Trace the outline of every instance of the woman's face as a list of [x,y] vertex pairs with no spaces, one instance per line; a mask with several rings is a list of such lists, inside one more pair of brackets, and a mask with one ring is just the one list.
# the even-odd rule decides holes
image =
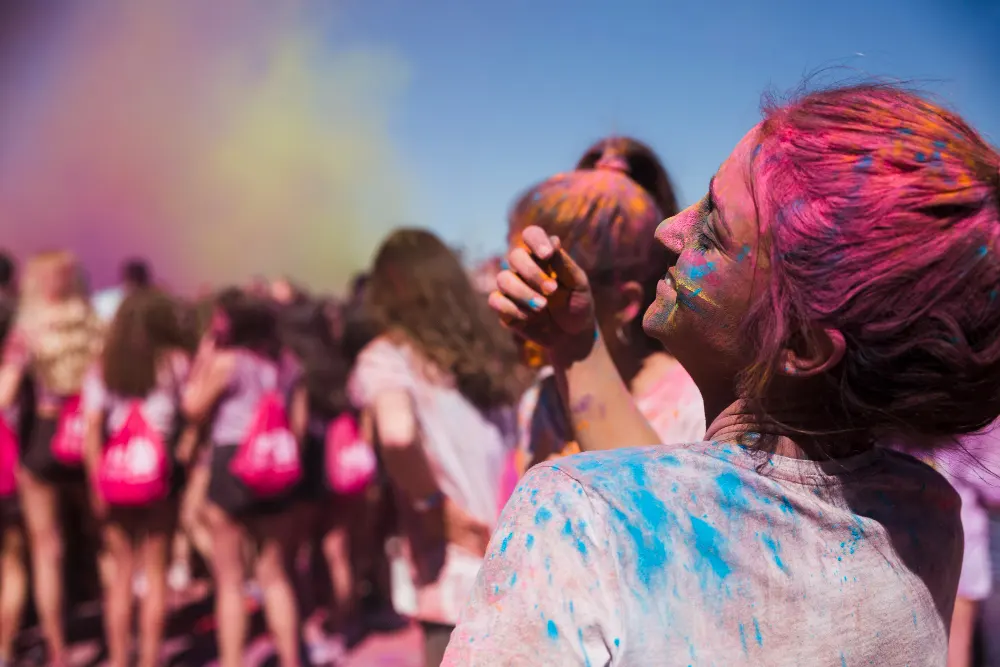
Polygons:
[[750,307],[752,295],[761,293],[769,277],[768,262],[759,249],[759,224],[749,183],[754,149],[758,144],[758,131],[757,127],[743,138],[712,179],[709,192],[703,200],[661,223],[655,234],[656,240],[678,256],[677,264],[670,268],[658,285],[656,298],[644,314],[643,327],[647,334],[663,343],[681,362],[697,382],[732,387],[734,379],[745,363],[739,339],[739,324]]

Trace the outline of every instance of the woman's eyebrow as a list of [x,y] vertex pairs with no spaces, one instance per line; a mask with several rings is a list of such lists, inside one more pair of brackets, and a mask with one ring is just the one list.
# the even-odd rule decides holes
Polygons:
[[709,183],[709,196],[712,207],[717,213],[717,217],[727,238],[732,238],[732,232],[731,228],[727,222],[723,213],[719,205],[719,201],[716,194],[715,185],[716,176],[715,178],[714,174]]

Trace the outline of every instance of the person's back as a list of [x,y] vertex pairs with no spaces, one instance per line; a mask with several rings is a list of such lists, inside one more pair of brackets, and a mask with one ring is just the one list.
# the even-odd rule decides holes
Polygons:
[[434,463],[437,477],[444,493],[472,516],[492,527],[496,524],[500,479],[498,473],[512,444],[514,432],[514,416],[512,407],[500,407],[488,414],[477,408],[456,387],[453,380],[437,370],[411,346],[382,337],[370,343],[360,355],[352,380],[352,393],[357,404],[367,405],[378,392],[390,387],[405,387],[413,398],[415,415],[420,425],[423,446]]
[[[832,465],[774,456],[758,471],[762,459],[742,448],[713,442],[586,453],[538,466],[519,487],[496,534],[502,545],[486,563],[471,606],[483,609],[496,602],[490,614],[518,614],[535,620],[501,633],[481,612],[482,624],[462,624],[452,642],[459,665],[462,645],[497,651],[496,664],[565,664],[569,655],[573,664],[698,665],[943,665],[947,632],[941,620],[951,612],[958,568],[921,572],[918,563],[960,562],[962,546],[958,496],[936,471],[908,456],[880,449]],[[521,596],[505,595],[514,586],[522,587]],[[575,578],[581,567],[595,576]]]

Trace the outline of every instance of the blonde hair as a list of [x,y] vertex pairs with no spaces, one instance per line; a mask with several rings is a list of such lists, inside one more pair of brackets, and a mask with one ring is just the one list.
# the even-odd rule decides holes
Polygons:
[[[68,396],[79,392],[85,375],[97,357],[102,340],[102,327],[88,300],[82,273],[74,255],[67,251],[48,251],[33,256],[25,265],[23,287],[16,326],[31,353],[31,371],[36,380],[47,390],[58,395]],[[50,271],[62,271],[68,274],[69,285],[65,294],[56,302],[46,299],[42,288],[43,276]]]

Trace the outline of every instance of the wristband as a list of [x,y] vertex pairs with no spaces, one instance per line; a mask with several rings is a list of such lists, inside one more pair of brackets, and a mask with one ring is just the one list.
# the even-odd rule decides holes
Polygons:
[[435,509],[441,505],[444,499],[444,494],[440,490],[424,498],[415,500],[412,505],[416,511],[420,513],[424,513]]

